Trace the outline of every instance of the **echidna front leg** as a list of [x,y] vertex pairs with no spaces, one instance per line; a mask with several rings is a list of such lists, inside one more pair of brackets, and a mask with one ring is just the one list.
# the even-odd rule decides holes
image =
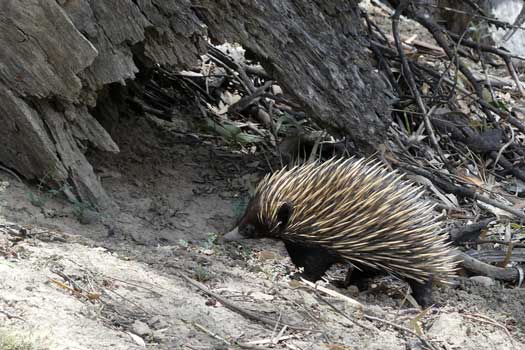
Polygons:
[[412,294],[417,303],[423,308],[427,308],[433,304],[432,294],[432,290],[433,278],[430,276],[429,280],[424,283],[423,284],[413,280],[407,280],[412,290]]
[[302,243],[288,241],[284,241],[287,250],[294,265],[304,268],[302,275],[304,278],[313,282],[319,280],[332,265],[338,261],[337,257],[327,249],[319,246],[308,246]]

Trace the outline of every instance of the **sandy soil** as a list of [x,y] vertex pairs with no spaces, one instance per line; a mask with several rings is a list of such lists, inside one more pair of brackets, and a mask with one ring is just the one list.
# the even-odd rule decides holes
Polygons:
[[[78,204],[71,204],[51,191],[21,183],[6,173],[0,173],[0,336],[13,335],[46,349],[217,349],[240,348],[232,344],[236,342],[261,348],[300,349],[421,349],[421,345],[415,337],[380,321],[368,321],[346,301],[322,294],[321,300],[315,292],[290,280],[288,276],[294,269],[280,242],[256,241],[227,246],[215,244],[214,237],[232,227],[248,196],[248,190],[267,169],[265,161],[252,156],[242,155],[208,138],[181,138],[179,134],[151,124],[143,117],[122,122],[113,132],[122,152],[115,156],[96,154],[90,156],[108,191],[121,210],[96,213]],[[439,349],[525,349],[525,290],[506,288],[498,284],[487,287],[469,279],[464,279],[459,288],[437,288],[434,295],[440,306],[419,317],[416,309],[402,306],[403,294],[395,281],[381,279],[371,283],[371,289],[360,292],[352,287],[346,290],[333,289],[364,304],[366,313],[407,328],[420,330]],[[210,289],[245,309],[262,316],[280,320],[280,325],[275,328],[247,318],[221,304],[181,278],[181,273],[202,282]],[[282,323],[292,324],[309,330],[293,330]]]

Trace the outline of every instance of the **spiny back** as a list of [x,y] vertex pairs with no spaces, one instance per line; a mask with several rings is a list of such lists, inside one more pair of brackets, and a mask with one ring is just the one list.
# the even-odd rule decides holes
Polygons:
[[441,232],[440,227],[433,214],[433,205],[421,198],[424,192],[395,172],[391,172],[378,162],[352,159],[332,159],[322,163],[314,163],[281,170],[264,178],[256,189],[256,197],[259,202],[258,218],[274,231],[278,231],[278,209],[284,202],[292,205],[293,211],[284,231],[279,234],[281,238],[301,242],[318,244],[332,250],[345,259],[414,279],[421,282],[426,281],[430,276],[443,281],[454,274],[456,262],[449,246]]

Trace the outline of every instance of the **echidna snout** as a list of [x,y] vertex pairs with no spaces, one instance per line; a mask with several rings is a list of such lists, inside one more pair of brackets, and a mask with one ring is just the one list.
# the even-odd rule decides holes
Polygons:
[[235,241],[240,240],[245,238],[244,236],[239,233],[239,228],[237,227],[236,226],[233,230],[227,233],[222,236],[222,241],[227,242],[231,241]]
[[428,304],[428,285],[432,279],[446,283],[454,275],[457,263],[450,247],[441,231],[440,224],[433,215],[433,205],[422,198],[423,191],[377,162],[353,159],[332,159],[322,163],[314,163],[283,169],[267,176],[257,186],[255,193],[238,225],[237,229],[225,235],[224,240],[268,237],[282,239],[294,264],[304,268],[304,276],[311,280],[319,280],[329,267],[336,262],[348,262],[360,268],[389,273],[406,278],[413,288],[421,287],[424,292],[414,294],[420,304]]
[[238,225],[231,231],[225,234],[222,238],[223,241],[235,241],[244,239],[270,237],[271,238],[279,238],[278,234],[285,230],[288,223],[293,212],[293,207],[291,203],[285,202],[280,204],[276,212],[277,224],[272,227],[267,224],[267,221],[261,219],[260,212],[259,201],[257,197],[254,197],[250,202],[243,216],[239,221]]

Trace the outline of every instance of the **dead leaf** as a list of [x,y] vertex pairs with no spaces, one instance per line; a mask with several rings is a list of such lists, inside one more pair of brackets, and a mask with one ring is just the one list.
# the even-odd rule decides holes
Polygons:
[[481,188],[485,188],[485,184],[484,181],[479,178],[479,177],[468,174],[465,169],[459,169],[456,173],[457,177],[466,183],[475,185],[476,186]]
[[419,324],[419,323],[424,316],[431,310],[431,307],[427,308],[422,311],[412,319],[410,321],[410,325],[419,336],[423,336],[423,332]]
[[300,281],[296,280],[292,280],[288,283],[291,288],[298,288],[303,287],[303,285]]
[[264,250],[258,253],[258,255],[259,259],[264,260],[273,260],[277,259],[277,254],[271,251],[265,250]]
[[93,292],[89,292],[91,293],[87,293],[87,298],[90,300],[96,300],[100,299],[101,294],[99,293]]

